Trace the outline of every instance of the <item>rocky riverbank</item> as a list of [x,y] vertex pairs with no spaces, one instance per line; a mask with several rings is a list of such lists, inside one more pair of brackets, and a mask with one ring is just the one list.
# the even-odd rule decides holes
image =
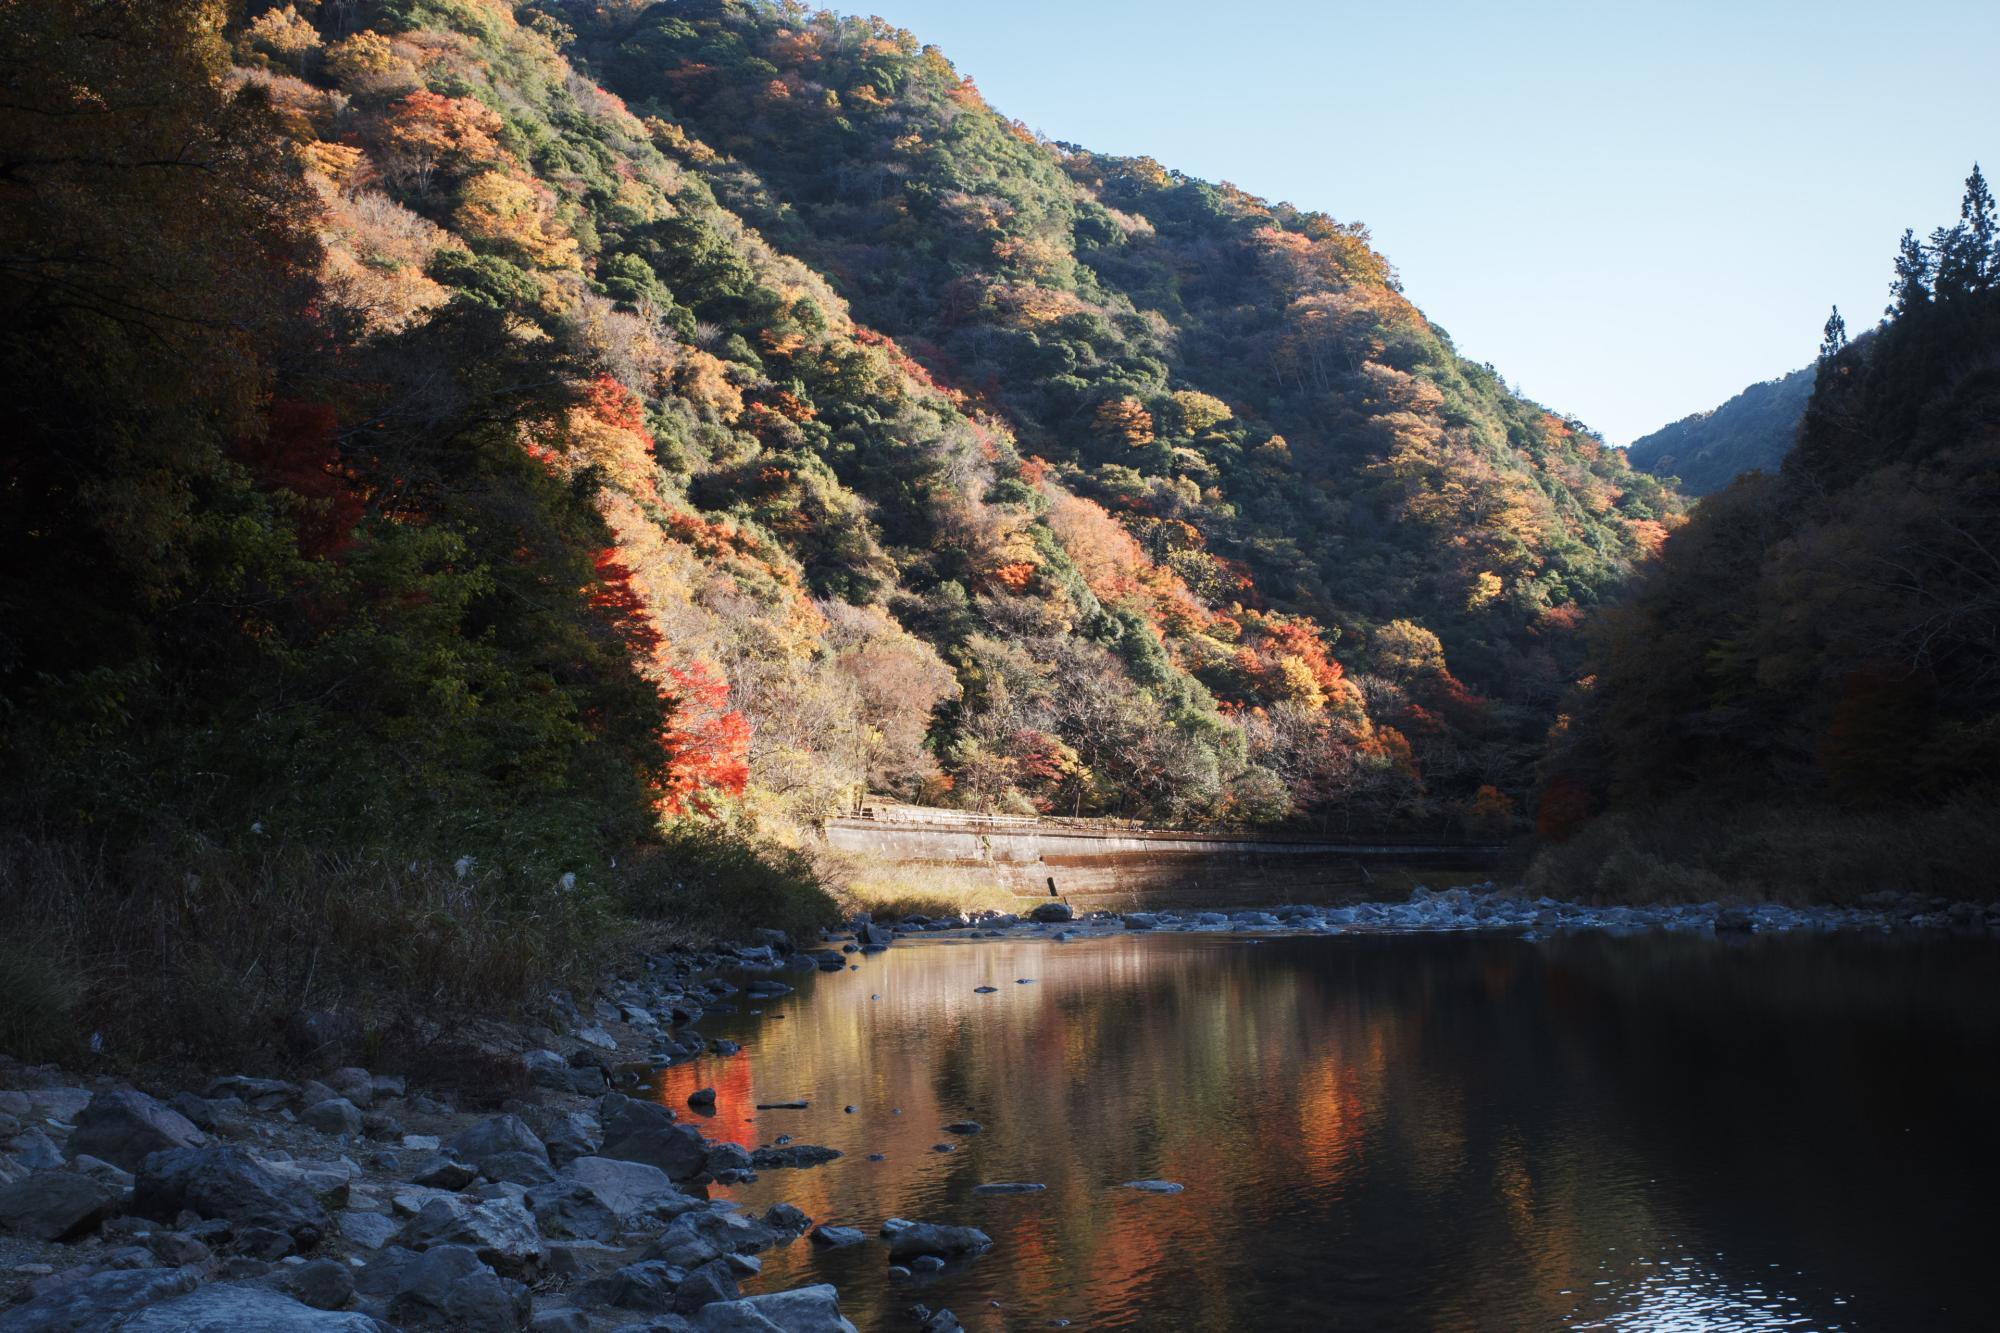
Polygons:
[[[831,1160],[837,1149],[777,1139],[752,1150],[702,1134],[718,1094],[703,1088],[673,1108],[648,1093],[660,1068],[704,1055],[746,1059],[732,1042],[702,1037],[707,1014],[759,1014],[794,969],[845,971],[904,936],[1031,936],[1061,941],[1121,932],[1341,933],[1456,930],[1513,931],[1532,938],[1564,930],[1728,932],[1931,929],[2000,932],[2000,907],[1887,898],[1848,908],[1741,906],[1584,907],[1482,887],[1417,892],[1406,902],[1241,911],[1074,914],[1063,902],[1041,903],[1024,916],[856,922],[804,951],[774,932],[733,948],[644,958],[585,1007],[553,996],[549,1027],[488,1026],[450,1035],[429,1066],[386,1072],[365,1068],[334,1017],[301,1015],[300,1027],[320,1040],[283,1079],[231,1072],[186,1088],[0,1063],[0,1330],[354,1330],[448,1328],[483,1330],[839,1330],[851,1328],[829,1284],[745,1296],[773,1246],[880,1244],[891,1273],[980,1260],[988,1238],[951,1220],[812,1218],[784,1203],[756,1213],[708,1196],[708,1187]],[[953,1316],[912,1306],[909,1327],[950,1330]]]
[[[442,1068],[390,1076],[352,1064],[332,1041],[306,1078],[226,1074],[195,1088],[147,1087],[0,1061],[0,1332],[15,1333],[432,1329],[833,1333],[851,1329],[829,1284],[744,1295],[771,1246],[866,1242],[853,1227],[825,1226],[783,1203],[756,1214],[708,1196],[708,1186],[839,1156],[833,1150],[781,1142],[752,1152],[701,1134],[716,1095],[706,1088],[673,1109],[644,1093],[658,1068],[705,1053],[735,1055],[733,1043],[705,1041],[696,1026],[706,1013],[744,1008],[789,990],[787,969],[847,966],[841,951],[799,952],[771,931],[762,940],[712,953],[650,957],[635,975],[612,981],[587,1011],[557,996],[560,1029],[484,1027]],[[879,1232],[887,1263],[928,1265],[964,1261],[989,1243],[972,1229],[889,1218]],[[912,1326],[941,1331],[958,1327],[948,1312],[925,1312]]]

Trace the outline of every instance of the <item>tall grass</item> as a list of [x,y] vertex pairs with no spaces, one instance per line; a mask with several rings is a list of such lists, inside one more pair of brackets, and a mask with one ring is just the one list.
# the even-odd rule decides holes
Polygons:
[[1601,817],[1567,842],[1541,847],[1528,871],[1530,892],[1587,901],[1636,903],[1744,899],[1842,904],[1879,891],[1986,900],[2000,897],[2000,804],[1988,797],[1964,796],[1930,809],[1860,812],[1807,804],[1727,808],[1688,802]]

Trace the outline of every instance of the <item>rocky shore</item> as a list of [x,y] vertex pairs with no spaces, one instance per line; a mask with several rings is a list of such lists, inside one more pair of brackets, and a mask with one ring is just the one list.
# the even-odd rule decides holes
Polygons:
[[[2000,907],[1884,898],[1848,908],[1737,906],[1585,907],[1480,887],[1415,892],[1407,902],[1242,911],[1075,914],[1058,900],[1016,915],[876,922],[866,917],[806,950],[771,932],[734,948],[644,958],[585,1007],[553,996],[551,1027],[482,1026],[436,1047],[451,1057],[392,1074],[362,1067],[351,1038],[332,1015],[301,1015],[297,1026],[313,1044],[284,1079],[229,1072],[193,1088],[142,1086],[0,1061],[0,1332],[372,1329],[822,1331],[852,1329],[830,1284],[744,1295],[773,1246],[878,1244],[892,1273],[976,1261],[991,1245],[984,1233],[943,1220],[814,1219],[783,1203],[756,1214],[708,1195],[708,1187],[834,1159],[838,1150],[784,1139],[751,1150],[701,1133],[717,1094],[704,1088],[673,1108],[647,1095],[660,1068],[704,1055],[736,1056],[733,1043],[700,1035],[706,1014],[748,1012],[789,991],[793,969],[842,971],[906,936],[1086,938],[1120,932],[1214,931],[1317,934],[1499,929],[1534,938],[1569,930],[1729,933],[1921,929],[2000,933]],[[950,1312],[913,1307],[909,1326],[940,1332],[959,1327]]]

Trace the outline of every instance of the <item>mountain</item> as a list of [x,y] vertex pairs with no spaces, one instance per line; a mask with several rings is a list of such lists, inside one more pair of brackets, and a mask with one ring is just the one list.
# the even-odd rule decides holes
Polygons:
[[1814,371],[1809,367],[1770,381],[1752,385],[1723,404],[1704,413],[1693,414],[1634,441],[1627,451],[1631,466],[1656,476],[1675,479],[1684,495],[1703,496],[1723,488],[1741,474],[1751,471],[1775,471],[1789,450],[1813,387]]
[[[1411,303],[1363,228],[1134,159],[1041,140],[995,110],[939,51],[882,22],[734,0],[689,0],[630,11],[568,5],[577,55],[639,114],[658,118],[689,144],[675,158],[771,242],[823,272],[856,313],[980,415],[1004,428],[1029,466],[1110,513],[1191,596],[1199,611],[1160,622],[1166,655],[1232,711],[1259,710],[1235,664],[1247,612],[1309,619],[1375,719],[1407,738],[1423,781],[1437,794],[1499,783],[1535,739],[1578,660],[1577,618],[1616,589],[1677,518],[1679,499],[1572,422],[1508,391],[1493,368],[1466,362]],[[1290,775],[1303,759],[1253,739],[1262,767]]]
[[1850,345],[1832,321],[1794,447],[1777,471],[1746,476],[1704,500],[1627,600],[1601,617],[1589,686],[1571,703],[1551,747],[1538,821],[1552,845],[1537,869],[1547,885],[1596,886],[1609,896],[1711,896],[1722,890],[1825,897],[1895,888],[1961,896],[1988,881],[2000,817],[2000,427],[2000,224],[1983,178],[1975,167],[1958,226],[1938,229],[1927,246],[1906,234],[1893,319]]

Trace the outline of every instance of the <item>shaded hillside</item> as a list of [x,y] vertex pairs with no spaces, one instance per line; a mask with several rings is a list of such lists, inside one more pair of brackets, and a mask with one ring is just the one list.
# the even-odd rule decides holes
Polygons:
[[1815,381],[1812,367],[1772,380],[1753,385],[1716,408],[1689,416],[1633,441],[1627,452],[1631,466],[1659,477],[1677,479],[1682,493],[1697,497],[1720,490],[1746,471],[1776,471],[1791,446]]
[[1732,878],[1810,894],[1923,884],[1941,892],[1968,892],[1990,880],[2000,756],[2000,334],[2000,256],[1992,198],[1975,168],[1960,223],[1922,245],[1906,234],[1892,319],[1872,336],[1848,345],[1835,314],[1795,446],[1778,472],[1746,477],[1703,501],[1628,602],[1602,617],[1594,680],[1558,731],[1540,814],[1544,832],[1576,843],[1545,858],[1551,885],[1609,874],[1611,892],[1632,890],[1631,879],[1703,893]]

